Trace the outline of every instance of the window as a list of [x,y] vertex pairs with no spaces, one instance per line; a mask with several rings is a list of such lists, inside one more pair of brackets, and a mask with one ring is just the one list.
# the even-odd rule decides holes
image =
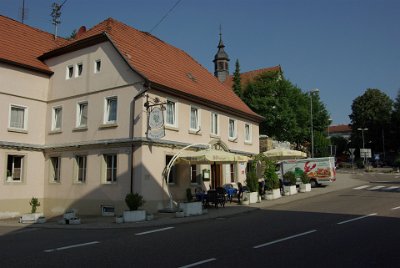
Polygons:
[[193,130],[197,131],[200,130],[199,117],[199,112],[198,108],[194,107],[191,107],[190,120],[190,129]]
[[61,130],[62,120],[62,107],[54,107],[52,113],[52,130]]
[[79,127],[87,127],[88,109],[88,103],[86,102],[81,102],[83,103],[78,103],[77,112],[77,122],[76,126]]
[[211,113],[211,132],[213,135],[217,135],[219,134],[218,123],[218,114],[216,113]]
[[60,157],[51,157],[50,160],[50,180],[54,182],[60,182],[60,173],[61,161]]
[[[168,183],[170,184],[174,184],[176,181],[176,176],[177,170],[176,172],[176,167],[177,166],[173,165],[170,170],[169,176],[168,179]],[[169,164],[173,157],[174,156],[168,155],[166,157],[166,167]]]
[[66,78],[67,79],[71,79],[73,77],[74,69],[73,65],[69,65],[68,67],[67,65]]
[[197,169],[197,165],[191,165],[191,182],[192,184],[196,184],[199,183],[200,174],[199,174]]
[[105,175],[105,181],[108,183],[112,183],[117,181],[117,155],[115,154],[105,154],[104,157],[106,174]]
[[105,124],[116,123],[117,119],[117,97],[110,97],[105,99],[105,115],[104,122]]
[[19,106],[11,105],[10,108],[10,112],[9,127],[15,129],[26,130],[27,128],[27,109],[28,108]]
[[95,73],[99,73],[101,70],[101,61],[100,59],[95,61],[94,70]]
[[82,156],[77,156],[75,157],[76,161],[77,171],[76,181],[82,183],[86,181],[86,177],[87,161],[87,156],[81,155]]
[[176,126],[176,114],[177,116],[176,102],[169,100],[167,100],[166,109],[166,124],[172,126]]
[[252,133],[250,124],[245,123],[245,130],[244,128],[245,134],[245,142],[251,142],[252,140]]
[[236,120],[230,119],[229,120],[229,138],[232,139],[236,139],[237,137],[237,133]]
[[22,181],[23,169],[24,156],[18,155],[8,155],[7,158],[7,181],[10,182],[20,182]]
[[80,77],[82,75],[83,69],[83,65],[82,63],[78,63],[76,66],[77,71],[76,73],[76,77]]
[[234,164],[231,163],[230,166],[230,180],[231,182],[235,182],[235,169]]

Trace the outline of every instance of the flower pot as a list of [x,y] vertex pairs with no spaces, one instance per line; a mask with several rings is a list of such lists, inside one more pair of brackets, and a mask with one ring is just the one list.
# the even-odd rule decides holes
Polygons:
[[184,216],[187,217],[187,216],[202,215],[202,202],[182,202],[184,203],[179,203],[179,209],[180,209],[184,212]]
[[247,199],[249,202],[249,204],[257,203],[258,201],[258,192],[244,192],[243,195],[243,199]]
[[28,214],[23,214],[20,218],[20,223],[35,223],[37,222],[39,218],[43,216],[43,213],[26,213]]
[[123,216],[118,216],[115,218],[115,222],[118,224],[120,224],[124,222],[124,220]]
[[306,183],[306,184],[301,183],[300,186],[300,191],[301,193],[310,192],[311,190],[311,185],[310,183]]
[[296,185],[291,185],[289,186],[284,186],[284,190],[285,196],[289,196],[292,195],[297,194],[297,190]]
[[270,191],[268,191],[268,193],[266,195],[266,199],[268,200],[272,200],[277,199],[281,197],[281,193],[280,189],[274,189]]
[[134,222],[145,221],[146,219],[146,211],[144,210],[136,210],[132,211],[125,211],[123,212],[123,216],[124,222]]

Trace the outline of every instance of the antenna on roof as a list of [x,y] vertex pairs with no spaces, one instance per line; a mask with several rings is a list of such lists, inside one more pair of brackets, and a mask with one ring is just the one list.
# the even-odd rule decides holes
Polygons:
[[55,27],[55,31],[54,36],[55,40],[57,37],[57,25],[61,23],[60,17],[61,15],[61,9],[63,6],[67,1],[68,0],[64,0],[64,1],[61,5],[55,2],[52,5],[52,10],[51,15],[53,19],[52,18],[52,23]]
[[28,10],[25,7],[25,0],[23,0],[22,3],[22,8],[20,8],[19,13],[21,17],[21,21],[24,25],[24,22],[27,17]]

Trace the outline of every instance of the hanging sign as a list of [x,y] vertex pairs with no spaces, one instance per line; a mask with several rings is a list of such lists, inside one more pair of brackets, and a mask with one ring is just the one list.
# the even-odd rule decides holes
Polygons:
[[157,107],[152,107],[148,115],[148,124],[147,137],[151,139],[160,139],[164,137],[165,135],[164,123],[164,119],[163,112],[160,106],[155,106]]

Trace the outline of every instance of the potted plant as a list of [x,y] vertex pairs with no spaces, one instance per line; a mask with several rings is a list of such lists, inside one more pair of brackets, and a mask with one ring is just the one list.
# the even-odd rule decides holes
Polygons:
[[20,219],[20,222],[23,223],[37,223],[40,217],[43,217],[43,213],[40,213],[36,212],[38,207],[40,206],[40,202],[39,202],[38,198],[34,197],[33,196],[29,203],[31,207],[31,213],[23,214]]
[[139,210],[139,208],[145,204],[145,201],[141,195],[137,193],[128,193],[125,198],[125,201],[129,209],[129,211],[124,211],[123,215],[124,221],[125,222],[130,222],[145,221],[146,219],[146,211],[144,210]]
[[244,192],[243,195],[243,200],[248,199],[249,203],[256,203],[258,200],[258,180],[257,175],[255,171],[249,171],[246,178],[246,186],[248,187],[249,191],[250,192]]
[[202,208],[202,202],[198,201],[196,201],[193,199],[193,195],[191,189],[192,188],[187,188],[186,191],[186,202],[180,202],[179,205],[179,209],[183,212],[183,216],[188,217],[186,216],[200,215],[203,213]]
[[297,194],[296,182],[297,180],[294,172],[292,171],[288,171],[283,175],[283,179],[286,185],[284,185],[284,189],[285,195],[292,195]]
[[302,172],[300,176],[301,183],[300,184],[300,192],[305,193],[305,192],[309,192],[311,191],[311,187],[310,180],[306,172]]
[[280,187],[280,183],[278,175],[275,171],[275,162],[270,160],[266,160],[265,163],[264,178],[265,176],[265,184],[267,191],[266,198],[267,200],[271,200],[276,199],[281,197]]

